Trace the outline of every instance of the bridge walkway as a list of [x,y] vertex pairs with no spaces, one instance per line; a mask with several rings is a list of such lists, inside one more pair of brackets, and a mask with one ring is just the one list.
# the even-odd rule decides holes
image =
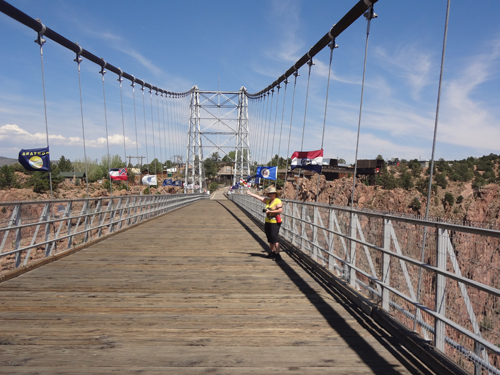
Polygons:
[[117,234],[71,255],[0,284],[0,374],[136,374],[312,374],[426,374],[430,373],[388,334],[356,307],[327,286],[321,285],[297,261],[286,255],[277,263],[265,258],[267,246],[263,232],[232,202],[225,200],[204,200]]

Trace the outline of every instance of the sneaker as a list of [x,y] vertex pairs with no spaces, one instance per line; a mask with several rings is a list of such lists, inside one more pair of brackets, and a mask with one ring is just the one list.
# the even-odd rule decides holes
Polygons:
[[272,259],[274,259],[276,254],[275,252],[270,252],[267,256],[267,258]]
[[282,259],[281,255],[280,254],[276,254],[274,258],[275,261],[281,261]]

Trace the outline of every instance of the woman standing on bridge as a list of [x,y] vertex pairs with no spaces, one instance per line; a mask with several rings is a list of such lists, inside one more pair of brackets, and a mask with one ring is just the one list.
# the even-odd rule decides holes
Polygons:
[[276,261],[280,261],[282,259],[279,253],[280,252],[278,239],[279,231],[281,224],[282,204],[281,200],[277,197],[277,193],[275,187],[270,187],[267,191],[267,197],[264,197],[251,193],[248,189],[247,194],[257,199],[266,204],[264,211],[266,213],[265,222],[265,231],[270,248],[271,251],[268,257]]

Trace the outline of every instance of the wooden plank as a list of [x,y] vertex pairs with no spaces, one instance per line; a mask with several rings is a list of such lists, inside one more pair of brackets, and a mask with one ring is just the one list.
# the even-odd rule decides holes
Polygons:
[[286,372],[305,374],[417,374],[430,372],[397,344],[394,339],[342,297],[316,283],[311,275],[285,254],[283,261],[276,263],[266,258],[267,245],[264,234],[231,202],[203,201],[165,215],[64,258],[0,284],[0,366],[2,374],[132,373],[165,374],[280,374]]

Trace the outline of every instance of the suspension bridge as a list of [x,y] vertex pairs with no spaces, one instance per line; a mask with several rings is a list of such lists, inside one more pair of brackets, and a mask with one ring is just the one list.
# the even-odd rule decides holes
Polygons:
[[[5,219],[0,230],[0,323],[0,361],[3,373],[162,373],[271,374],[276,373],[333,374],[500,374],[499,231],[411,217],[385,214],[347,207],[284,199],[283,223],[280,234],[285,256],[278,263],[266,258],[268,248],[262,230],[264,218],[262,203],[244,194],[218,191],[208,196],[203,161],[208,153],[231,155],[233,183],[246,179],[269,155],[290,155],[290,135],[287,150],[281,149],[282,140],[291,129],[299,68],[308,71],[302,140],[306,124],[309,79],[315,56],[322,50],[330,51],[329,81],[336,38],[361,17],[367,20],[365,58],[375,1],[359,0],[318,42],[276,80],[260,91],[252,94],[243,86],[237,91],[201,90],[196,86],[184,92],[176,92],[153,85],[109,63],[2,0],[0,11],[35,32],[44,80],[44,45],[49,40],[73,52],[79,79],[83,60],[99,66],[103,84],[104,114],[106,110],[105,72],[117,75],[123,115],[123,81],[130,81],[135,142],[138,148],[138,127],[143,126],[147,165],[149,160],[148,138],[152,150],[186,156],[178,165],[184,172],[184,194],[135,194],[89,197],[63,200],[0,202]],[[85,119],[82,86],[79,82],[83,150],[85,154]],[[288,129],[285,120],[285,101],[291,101]],[[44,88],[47,148],[50,141]],[[323,130],[324,137],[328,104],[327,89]],[[362,89],[358,129],[359,138],[363,97]],[[124,157],[128,155],[123,125]],[[106,142],[109,127],[105,114]],[[188,148],[178,147],[184,138]],[[145,117],[147,106],[152,120]]]

